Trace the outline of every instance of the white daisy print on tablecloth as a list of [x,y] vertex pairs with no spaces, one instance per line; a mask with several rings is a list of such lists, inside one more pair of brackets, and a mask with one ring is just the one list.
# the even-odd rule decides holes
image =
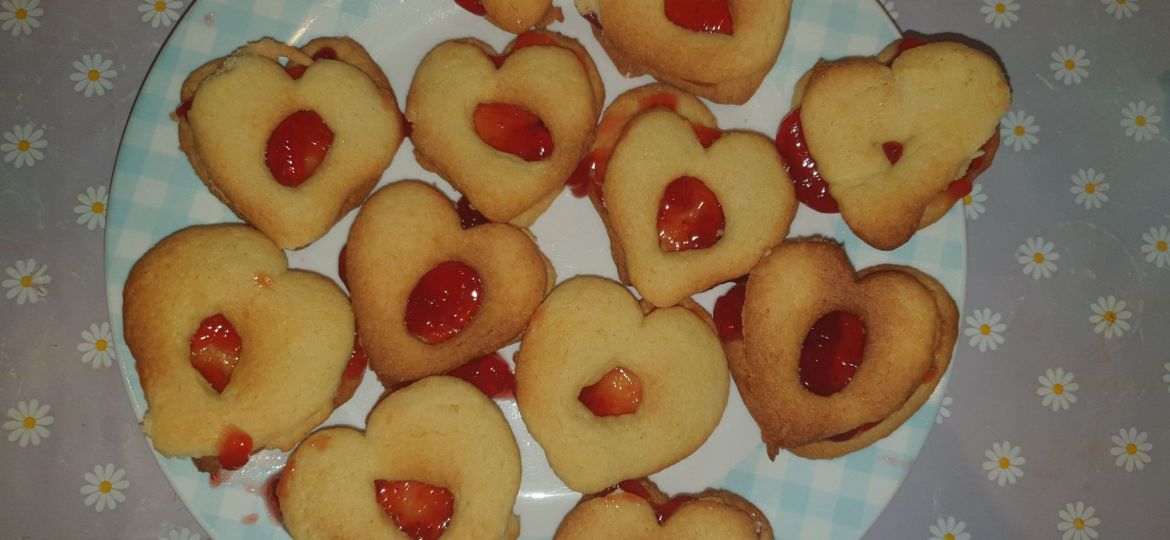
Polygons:
[[999,313],[993,313],[988,307],[981,310],[976,310],[969,316],[965,320],[968,326],[964,331],[965,336],[970,337],[969,346],[978,348],[981,353],[989,349],[994,351],[1004,340],[1002,334],[1006,329],[1006,325],[1001,322],[1002,318]]
[[82,353],[81,362],[90,365],[95,369],[112,366],[112,362],[116,357],[116,351],[113,345],[113,340],[110,326],[107,321],[100,324],[91,324],[88,330],[83,330],[81,334],[83,342],[77,346],[77,350]]
[[1090,60],[1085,57],[1086,51],[1071,45],[1059,46],[1056,51],[1050,54],[1053,61],[1050,65],[1056,79],[1066,85],[1078,84],[1090,74],[1085,68],[1091,64]]
[[974,184],[970,193],[962,198],[965,214],[968,219],[975,220],[986,211],[983,203],[987,201],[988,197],[982,190],[982,185],[978,183]]
[[958,521],[954,517],[938,518],[937,523],[930,526],[929,530],[932,536],[930,540],[969,540],[971,535],[965,531],[966,524],[962,521]]
[[51,406],[44,404],[40,404],[37,399],[26,401],[20,401],[15,408],[10,408],[7,413],[9,419],[2,427],[9,432],[8,441],[15,442],[21,447],[25,447],[30,443],[35,446],[40,444],[41,440],[50,436],[50,430],[45,427],[54,423],[54,417],[48,415]]
[[1057,526],[1058,530],[1062,532],[1062,540],[1089,540],[1098,538],[1098,534],[1094,528],[1100,524],[1100,518],[1094,517],[1095,509],[1091,506],[1086,506],[1081,500],[1074,504],[1069,502],[1066,507],[1058,512],[1060,521]]
[[1101,4],[1104,5],[1107,13],[1113,15],[1118,19],[1132,17],[1139,9],[1138,0],[1100,0]]
[[201,540],[201,534],[193,532],[186,528],[182,528],[181,530],[172,530],[168,532],[167,536],[158,538],[160,540]]
[[1018,21],[1018,15],[1014,12],[1019,11],[1020,7],[1015,0],[983,0],[984,6],[980,7],[980,12],[985,15],[985,23],[992,24],[995,29],[1008,28],[1014,23]]
[[1034,122],[1034,117],[1022,111],[1014,111],[1009,113],[1000,121],[1000,134],[1004,145],[1012,147],[1013,151],[1029,150],[1033,145],[1039,143],[1036,135],[1040,129]]
[[1051,261],[1059,259],[1059,254],[1053,251],[1054,246],[1052,242],[1046,241],[1041,237],[1031,237],[1026,239],[1025,243],[1019,246],[1016,251],[1017,261],[1023,266],[1023,273],[1031,275],[1033,279],[1048,278],[1057,270],[1057,265]]
[[1164,225],[1157,227],[1153,227],[1146,233],[1142,234],[1143,245],[1141,246],[1141,250],[1145,255],[1146,262],[1154,264],[1157,268],[1170,267],[1170,230]]
[[1118,300],[1112,295],[1105,297],[1099,297],[1097,301],[1089,307],[1093,313],[1089,319],[1094,325],[1094,332],[1099,334],[1103,333],[1106,338],[1121,337],[1131,328],[1128,320],[1133,314],[1127,309],[1127,303],[1123,300]]
[[104,58],[100,53],[92,55],[83,55],[81,60],[72,62],[75,72],[70,75],[70,79],[75,82],[74,91],[83,92],[85,97],[90,97],[96,93],[99,97],[104,95],[105,91],[113,88],[113,83],[109,80],[117,76],[117,71],[112,69],[113,59]]
[[151,26],[157,28],[160,24],[164,26],[169,26],[179,17],[178,10],[182,8],[183,2],[175,0],[166,1],[160,0],[147,0],[138,6],[138,11],[143,14],[141,20],[144,22],[149,22]]
[[1105,192],[1110,189],[1110,185],[1106,180],[1104,174],[1092,168],[1078,169],[1077,173],[1072,176],[1073,186],[1070,187],[1070,191],[1074,196],[1074,201],[1086,209],[1100,208],[1104,202],[1108,202],[1109,198]]
[[940,402],[940,406],[935,419],[935,424],[942,424],[945,420],[951,416],[951,412],[949,408],[953,403],[953,399],[949,396],[944,396]]
[[39,7],[40,0],[2,0],[0,4],[0,26],[0,31],[9,31],[13,36],[26,35],[30,35],[32,31],[40,26],[38,18],[44,14],[44,9]]
[[12,163],[14,167],[19,169],[24,166],[34,166],[36,162],[45,158],[42,150],[48,146],[48,141],[43,140],[44,130],[35,127],[33,123],[28,123],[23,126],[17,125],[10,131],[3,133],[4,142],[0,144],[0,153],[4,154],[3,159],[4,163]]
[[981,467],[986,471],[988,479],[995,482],[1001,487],[1009,483],[1013,485],[1023,474],[1021,467],[1026,463],[1026,459],[1020,454],[1021,448],[1017,446],[1012,446],[1009,442],[1005,441],[1001,443],[993,443],[992,449],[985,451],[986,460]]
[[116,509],[118,503],[124,502],[126,498],[122,491],[128,488],[130,484],[125,478],[125,470],[116,467],[112,464],[108,464],[103,467],[99,465],[94,467],[93,472],[86,472],[83,477],[86,483],[80,489],[80,493],[87,496],[84,500],[85,506],[93,506],[97,512],[102,512],[107,508],[111,510]]
[[77,223],[86,226],[90,230],[97,228],[105,229],[108,198],[108,189],[104,186],[86,188],[85,193],[78,194],[77,198],[80,203],[74,207],[74,211],[78,216]]
[[1159,124],[1161,119],[1153,105],[1148,105],[1144,100],[1136,103],[1131,102],[1121,111],[1122,117],[1120,125],[1124,127],[1126,136],[1131,137],[1137,142],[1142,142],[1151,139],[1160,132]]
[[1070,372],[1066,372],[1060,367],[1053,369],[1047,369],[1045,374],[1037,377],[1041,385],[1036,391],[1037,395],[1042,397],[1041,406],[1049,407],[1053,411],[1068,410],[1071,404],[1076,402],[1075,392],[1079,389],[1079,384],[1074,381],[1074,375]]
[[6,298],[15,301],[19,306],[26,303],[34,304],[48,295],[47,286],[51,281],[51,276],[47,274],[47,265],[38,265],[34,259],[17,260],[15,265],[6,269],[7,279],[0,283],[3,288],[7,289]]
[[1120,429],[1118,433],[1111,438],[1115,446],[1110,449],[1111,455],[1115,456],[1115,466],[1124,467],[1127,472],[1131,472],[1135,469],[1142,470],[1146,464],[1152,462],[1149,453],[1153,447],[1152,443],[1147,441],[1148,437],[1147,432],[1139,432],[1136,428],[1132,427],[1128,429]]

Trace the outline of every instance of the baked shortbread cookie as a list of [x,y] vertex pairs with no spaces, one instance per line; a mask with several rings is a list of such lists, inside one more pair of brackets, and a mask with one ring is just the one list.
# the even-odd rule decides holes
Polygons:
[[506,224],[487,223],[463,231],[454,204],[435,188],[417,181],[400,181],[377,191],[363,206],[351,228],[346,249],[346,272],[355,312],[371,367],[385,385],[391,386],[448,371],[517,340],[556,277],[553,270],[527,232]]
[[543,448],[553,472],[569,487],[583,493],[597,492],[624,479],[640,477],[659,471],[690,455],[709,437],[721,418],[727,402],[729,383],[724,356],[706,313],[694,303],[662,309],[639,303],[621,284],[598,277],[574,277],[555,288],[534,315],[517,354],[515,375],[517,404],[530,433]]
[[422,380],[389,394],[371,412],[364,432],[344,426],[319,430],[306,439],[290,457],[276,489],[284,523],[292,537],[299,539],[432,538],[477,540],[516,539],[520,523],[513,510],[520,483],[521,465],[516,441],[500,410],[474,386],[453,377],[438,376]]
[[755,505],[735,493],[720,489],[708,489],[696,494],[681,494],[670,498],[652,482],[644,479],[624,481],[611,489],[593,496],[586,496],[562,521],[553,540],[621,539],[630,540],[770,540],[774,537],[768,519]]
[[[685,297],[747,273],[761,256],[784,239],[797,208],[792,186],[770,139],[756,133],[740,131],[720,132],[662,106],[634,114],[624,127],[608,161],[601,184],[602,204],[598,205],[611,239],[612,249],[619,272],[647,300],[660,307],[673,305]],[[677,103],[695,102],[692,106],[702,106],[694,97]]]
[[976,49],[955,42],[928,42],[913,37],[890,44],[879,56],[819,62],[798,84],[793,101],[793,111],[782,123],[776,141],[797,187],[798,197],[812,208],[827,212],[838,211],[854,233],[871,246],[889,251],[905,243],[916,231],[940,219],[952,205],[970,192],[974,178],[989,166],[1000,141],[995,131],[1012,98],[1004,71],[994,58]]
[[746,406],[760,427],[770,458],[782,447],[806,458],[833,458],[865,447],[893,432],[924,404],[949,365],[957,333],[958,312],[952,299],[938,281],[913,268],[894,265],[874,266],[855,273],[840,244],[828,240],[813,239],[782,243],[748,275],[741,311],[729,308],[734,293],[718,300],[715,319],[727,351],[729,367]]
[[551,0],[455,0],[455,3],[472,13],[483,17],[498,28],[511,33],[518,34],[533,28],[543,28],[552,23],[564,20],[560,8],[552,6]]
[[[183,83],[177,115],[180,147],[207,188],[238,215],[287,249],[300,248],[320,238],[346,213],[361,204],[390,163],[404,136],[403,120],[388,80],[360,44],[348,38],[317,38],[299,49],[266,38],[243,46],[225,58],[216,59],[195,70]],[[289,59],[286,67],[277,62],[280,57]]]
[[132,353],[148,406],[142,428],[160,455],[192,457],[218,456],[220,465],[230,469],[242,466],[251,451],[269,448],[289,450],[329,415],[354,343],[354,319],[346,295],[330,280],[315,273],[288,269],[284,253],[259,231],[242,224],[192,226],[163,239],[135,264],[125,284],[123,302],[124,336]]
[[711,2],[698,3],[681,0],[575,0],[576,9],[593,25],[593,33],[620,72],[630,77],[647,74],[694,94],[719,103],[742,104],[752,97],[777,58],[788,29],[791,0],[727,0],[723,3]]
[[444,42],[428,53],[416,71],[407,100],[406,117],[411,124],[416,158],[423,167],[440,175],[468,198],[472,206],[492,221],[530,226],[555,198],[593,140],[595,125],[604,103],[604,87],[588,52],[575,40],[553,32],[533,31],[519,35],[499,56],[484,42],[471,38]]

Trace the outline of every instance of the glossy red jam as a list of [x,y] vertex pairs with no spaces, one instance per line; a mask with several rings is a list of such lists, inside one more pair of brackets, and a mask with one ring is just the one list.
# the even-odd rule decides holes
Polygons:
[[901,158],[904,148],[901,143],[894,141],[890,141],[883,143],[882,148],[884,153],[891,165],[895,165]]
[[553,141],[551,132],[538,116],[522,108],[511,104],[494,102],[478,104],[473,114],[473,121],[476,132],[483,141],[496,150],[515,155],[528,162],[541,161],[553,153]]
[[839,211],[836,200],[831,197],[828,184],[822,178],[805,140],[800,115],[800,109],[798,108],[790,112],[781,122],[776,139],[776,147],[781,156],[785,169],[794,185],[796,198],[810,208],[823,213],[834,213]]
[[347,244],[343,246],[338,255],[338,272],[339,278],[346,287],[349,287],[346,263],[347,259]]
[[666,17],[676,25],[695,32],[716,33],[727,35],[733,35],[732,17],[728,0],[666,0],[664,7]]
[[409,297],[405,314],[406,326],[412,334],[429,344],[437,344],[452,338],[469,325],[477,313],[483,298],[483,283],[478,273],[471,267],[459,261],[445,261],[423,275]]
[[460,221],[460,225],[462,229],[469,229],[478,225],[490,222],[483,214],[470,205],[470,201],[465,197],[461,197],[457,203],[456,208]]
[[442,536],[451,521],[454,510],[454,498],[449,490],[418,481],[397,481],[375,480],[374,487],[378,504],[400,530],[413,540],[435,540]]
[[230,321],[223,314],[217,314],[203,320],[189,341],[189,356],[191,364],[208,382],[216,392],[222,393],[230,381],[232,374],[240,359],[242,348],[242,339]]
[[729,342],[743,339],[742,326],[742,312],[745,299],[746,283],[737,283],[715,301],[713,312],[713,317],[720,340],[724,342]]
[[280,122],[268,139],[265,154],[266,165],[276,181],[285,187],[297,187],[310,178],[319,165],[323,162],[334,140],[334,134],[325,122],[316,112],[309,110],[301,110],[290,115]]
[[657,220],[659,235],[659,246],[663,251],[676,252],[707,248],[713,246],[722,237],[725,226],[725,217],[717,196],[699,179],[687,175],[672,181],[666,188],[660,202]]
[[817,395],[828,396],[840,391],[850,383],[856,370],[862,362],[865,343],[865,326],[861,318],[848,312],[834,311],[823,316],[815,323],[802,344],[800,361],[798,369],[801,381],[805,388]]
[[494,352],[474,359],[454,369],[447,374],[457,377],[473,384],[490,398],[513,396],[515,384],[514,376],[508,365],[499,353]]
[[642,483],[636,480],[627,480],[621,482],[616,486],[610,488],[607,491],[611,492],[617,488],[621,488],[625,492],[639,497],[647,501],[655,512],[657,522],[662,526],[683,504],[697,499],[692,496],[683,494],[677,495],[660,504],[655,503],[652,496]]
[[221,467],[227,470],[233,470],[241,468],[247,463],[253,447],[253,442],[250,436],[237,428],[230,427],[222,434],[218,449],[218,460]]
[[353,396],[361,382],[368,365],[368,358],[361,345],[359,336],[355,333],[353,346],[350,357],[343,372],[341,379],[333,400],[333,407],[336,408],[348,401]]
[[621,367],[615,367],[604,375],[595,383],[582,389],[577,398],[597,416],[617,416],[634,413],[637,409],[642,399],[642,388],[638,377],[633,373]]
[[464,9],[473,14],[478,16],[482,16],[486,15],[486,10],[482,4],[481,0],[455,0],[455,3]]

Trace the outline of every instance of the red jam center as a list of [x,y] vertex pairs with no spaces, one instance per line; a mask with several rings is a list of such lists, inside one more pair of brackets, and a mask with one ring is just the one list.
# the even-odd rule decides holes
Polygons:
[[478,16],[482,16],[486,15],[486,10],[480,0],[455,0],[455,3],[464,9],[473,14]]
[[220,313],[203,320],[189,342],[189,356],[191,364],[208,382],[216,392],[221,393],[230,381],[233,372],[239,361],[242,348],[242,339],[230,321]]
[[486,217],[472,206],[466,197],[461,197],[457,203],[456,208],[460,221],[460,225],[462,229],[469,229],[478,225],[490,222]]
[[348,401],[353,396],[361,382],[368,364],[368,358],[361,345],[359,337],[355,331],[354,342],[350,357],[343,372],[341,379],[333,400],[333,407],[336,408]]
[[724,213],[716,195],[699,179],[687,175],[672,181],[667,187],[660,201],[657,219],[660,249],[669,252],[678,252],[711,247],[722,237],[725,225]]
[[582,389],[578,397],[579,401],[592,411],[595,416],[618,416],[635,413],[642,398],[642,388],[638,377],[633,373],[621,367],[615,367],[604,375],[595,383]]
[[844,389],[851,381],[856,370],[862,362],[865,343],[865,326],[860,317],[850,313],[835,310],[823,316],[815,323],[802,344],[800,362],[798,370],[801,381],[806,389],[820,396],[829,396]]
[[890,141],[883,143],[882,148],[884,153],[891,165],[895,165],[899,161],[904,149],[903,145],[901,143],[894,141]]
[[695,500],[695,497],[688,495],[677,495],[660,504],[656,504],[653,500],[652,496],[642,483],[636,480],[628,480],[620,482],[615,488],[610,488],[609,491],[619,487],[625,492],[639,497],[647,501],[655,512],[657,522],[660,526],[667,521],[679,507],[688,502]]
[[478,273],[471,267],[459,261],[446,261],[438,265],[423,276],[410,295],[406,308],[405,319],[408,330],[418,338],[429,344],[441,343],[453,337],[469,325],[479,310],[483,295],[483,283]]
[[397,481],[375,480],[374,485],[376,497],[379,505],[401,531],[413,540],[434,540],[440,538],[451,521],[454,510],[454,497],[447,489],[416,481]]
[[742,312],[745,299],[746,283],[736,283],[733,287],[715,301],[713,312],[713,317],[719,337],[724,342],[730,342],[739,340],[743,338],[742,327]]
[[222,469],[231,470],[239,469],[247,463],[253,447],[253,441],[248,434],[234,427],[228,427],[221,437],[218,452],[218,460]]
[[[306,66],[294,63],[290,63],[286,68],[286,72],[292,79],[297,80],[302,77],[308,66]],[[328,47],[324,47],[312,55],[313,60],[328,59],[337,59],[337,54],[335,50]]]
[[454,369],[448,374],[464,380],[474,385],[490,398],[507,397],[513,394],[515,383],[514,375],[510,370],[508,365],[499,353],[494,352],[474,359]]
[[829,186],[822,178],[805,140],[800,115],[800,107],[790,112],[781,122],[776,139],[776,145],[785,167],[795,187],[795,195],[797,199],[814,210],[824,213],[834,213],[839,211],[837,203],[829,193]]
[[277,182],[288,187],[297,187],[308,179],[325,158],[334,140],[334,133],[316,112],[308,110],[302,110],[289,115],[275,128],[267,142],[265,154],[266,165]]
[[733,31],[731,14],[728,0],[665,0],[665,16],[676,25],[695,32],[716,33],[732,35]]
[[551,133],[539,117],[517,106],[505,103],[478,103],[473,114],[475,131],[484,142],[496,150],[515,155],[528,162],[543,160],[553,153],[553,142]]
[[349,286],[346,266],[347,256],[347,244],[341,248],[338,257],[338,275],[343,284],[348,288]]

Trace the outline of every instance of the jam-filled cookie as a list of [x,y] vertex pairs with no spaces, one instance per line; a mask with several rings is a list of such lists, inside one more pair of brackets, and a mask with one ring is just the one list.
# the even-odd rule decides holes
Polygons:
[[797,198],[821,212],[838,212],[856,235],[875,248],[891,250],[905,243],[919,229],[934,223],[971,190],[974,178],[989,166],[1000,142],[995,129],[1012,100],[1005,74],[993,56],[956,42],[931,42],[916,38],[904,38],[886,47],[877,57],[821,61],[797,85],[792,110],[781,123],[776,142],[797,188]]
[[945,289],[934,278],[907,266],[879,265],[855,273],[841,245],[821,238],[783,243],[753,269],[746,280],[717,302],[714,315],[728,355],[729,367],[748,410],[759,426],[770,457],[775,457],[781,447],[808,458],[833,458],[863,448],[893,432],[924,404],[948,367],[957,334],[958,309]]
[[[389,81],[360,44],[348,38],[317,38],[299,49],[266,38],[249,44],[194,71],[183,83],[177,113],[180,147],[207,188],[241,218],[262,231],[283,248],[300,248],[322,237],[344,214],[361,204],[387,168],[404,136],[404,125]],[[287,65],[279,64],[279,58],[287,58]]]
[[518,536],[520,524],[513,510],[520,483],[520,458],[515,439],[500,410],[476,388],[458,379],[440,376],[422,380],[389,394],[370,413],[364,433],[350,427],[335,427],[318,431],[305,440],[292,454],[275,490],[286,528],[295,539],[348,539],[381,538],[511,540]]
[[133,356],[149,408],[142,427],[158,452],[166,456],[204,457],[217,455],[220,467],[232,469],[242,466],[252,451],[267,448],[290,449],[330,414],[354,344],[354,320],[347,297],[332,281],[315,273],[288,269],[284,253],[263,234],[243,224],[192,226],[161,240],[133,266],[124,288],[124,335]]
[[791,0],[575,0],[577,10],[593,25],[593,33],[620,72],[628,76],[647,74],[694,94],[721,103],[742,104],[752,97],[777,58],[787,32]]
[[552,6],[551,0],[455,0],[455,3],[474,14],[483,17],[492,24],[505,31],[517,34],[533,28],[543,28],[552,23],[564,20],[560,8]]
[[631,540],[705,540],[710,539],[739,540],[770,540],[774,537],[768,519],[755,505],[735,493],[720,489],[709,489],[693,494],[681,494],[670,498],[648,479],[623,481],[602,493],[587,496],[562,520],[553,540],[620,539]]
[[748,272],[761,256],[785,238],[797,207],[792,187],[770,139],[752,132],[718,130],[710,111],[697,98],[663,85],[649,85],[623,94],[607,109],[598,131],[599,137],[581,170],[590,174],[591,197],[606,226],[619,276],[635,287],[643,298],[658,306],[670,306],[695,293]]
[[571,38],[551,32],[533,31],[519,35],[500,55],[480,40],[469,38],[442,43],[427,54],[415,74],[407,100],[406,117],[412,125],[411,137],[419,164],[439,174],[465,196],[472,206],[492,221],[530,226],[555,198],[592,141],[595,125],[604,103],[604,90],[596,68],[584,48]]
[[517,404],[530,433],[543,448],[553,471],[568,487],[583,493],[594,493],[625,479],[644,476],[664,469],[691,454],[709,437],[721,418],[728,399],[729,383],[726,361],[707,314],[693,302],[660,310],[638,302],[621,284],[598,277],[575,277],[557,286],[536,311],[520,345],[515,376]]
[[435,188],[417,181],[400,181],[379,190],[364,204],[349,232],[345,266],[356,318],[362,331],[362,343],[373,370],[387,387],[449,371],[476,357],[483,356],[517,339],[555,279],[553,269],[526,231],[506,224],[487,223],[464,230],[454,204]]

